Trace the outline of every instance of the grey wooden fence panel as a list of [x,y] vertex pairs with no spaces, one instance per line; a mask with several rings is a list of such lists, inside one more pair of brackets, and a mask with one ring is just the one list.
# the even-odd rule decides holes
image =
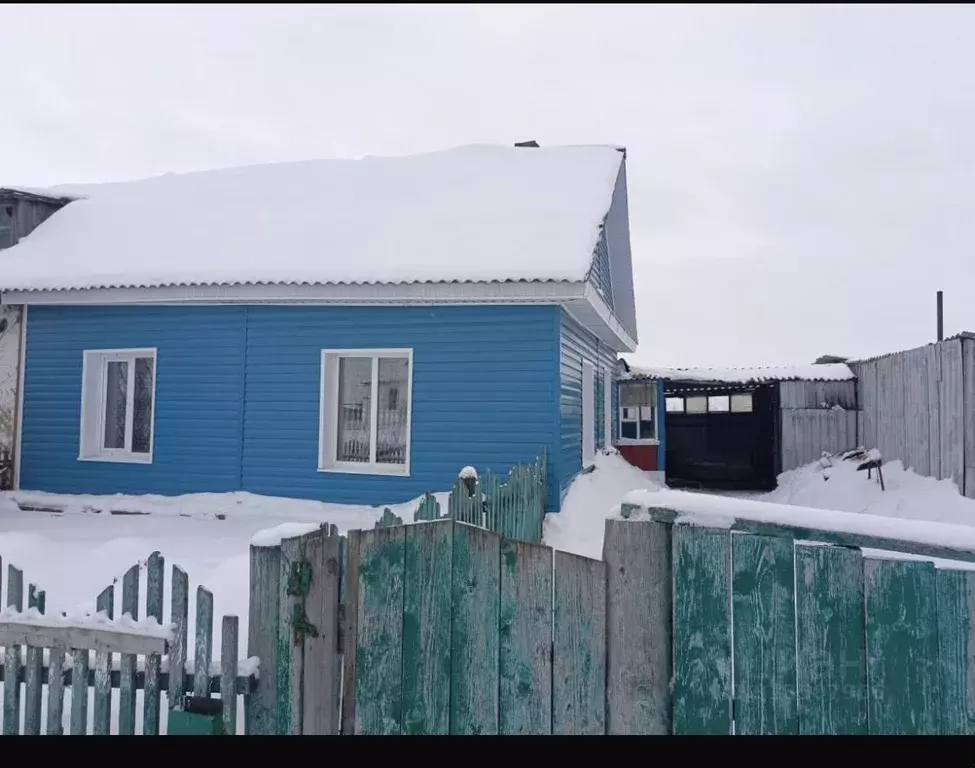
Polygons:
[[942,477],[940,402],[941,359],[940,346],[935,345],[925,348],[927,364],[927,406],[929,414],[929,438],[928,442],[930,454],[929,463],[931,477]]
[[963,484],[963,493],[970,498],[975,498],[975,426],[970,421],[975,413],[975,341],[963,338],[962,343],[963,371],[963,411],[966,420],[963,431],[964,457]]
[[612,735],[664,735],[670,733],[672,724],[672,703],[671,681],[673,670],[673,610],[671,528],[669,524],[608,520],[606,524],[603,553],[607,571],[607,714],[606,731]]
[[846,409],[854,410],[856,399],[856,388],[854,380],[848,381],[786,381],[779,384],[780,405],[781,409],[822,409],[825,402],[830,406],[837,404]]
[[964,486],[964,428],[966,420],[962,382],[963,368],[961,340],[955,339],[941,345],[942,370],[940,411],[941,415],[941,431],[942,477],[953,479],[961,490]]
[[782,412],[782,471],[793,469],[818,459],[824,451],[834,453],[854,448],[856,443],[857,415],[856,411],[816,409],[787,409]]

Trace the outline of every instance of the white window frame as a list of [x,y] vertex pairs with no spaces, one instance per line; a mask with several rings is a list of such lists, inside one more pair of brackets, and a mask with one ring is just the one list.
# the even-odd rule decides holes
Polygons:
[[603,411],[604,415],[603,438],[603,447],[608,448],[612,446],[613,440],[612,430],[613,420],[613,379],[612,372],[606,371],[604,375],[603,393],[604,397]]
[[[318,472],[402,476],[410,477],[411,455],[413,361],[413,348],[370,348],[366,349],[323,349],[321,355],[320,417],[318,463]],[[370,462],[343,462],[336,459],[338,416],[338,389],[339,359],[344,357],[371,358],[372,362],[370,413]],[[404,464],[392,464],[376,462],[378,423],[378,370],[380,358],[405,358],[408,362],[407,390],[406,443]]]
[[[157,348],[126,348],[84,350],[83,355],[80,435],[78,460],[123,463],[149,464],[153,463],[154,441],[154,425],[157,408],[156,387],[158,371]],[[107,368],[109,362],[128,362],[129,374],[127,382],[125,440],[126,448],[114,449],[104,448],[104,441]],[[135,362],[136,358],[149,358],[153,359],[152,392],[152,409],[150,423],[149,453],[132,453],[131,448],[133,433],[135,377]]]
[[[618,445],[659,445],[659,425],[660,411],[658,407],[659,399],[659,392],[655,389],[655,395],[651,404],[646,406],[622,406],[622,391],[620,398],[620,404],[617,411],[617,417],[619,429]],[[624,438],[622,425],[624,421],[630,423],[635,421],[638,425],[637,430],[639,435],[639,412],[636,419],[624,419],[624,410],[638,410],[642,408],[651,408],[653,412],[653,419],[654,432],[652,437]],[[625,385],[622,381],[620,387]]]

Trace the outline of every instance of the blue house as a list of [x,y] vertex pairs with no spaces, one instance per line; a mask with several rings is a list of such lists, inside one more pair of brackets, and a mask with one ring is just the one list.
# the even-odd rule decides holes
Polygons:
[[549,473],[548,508],[556,512],[571,480],[615,432],[617,359],[637,346],[624,149],[600,146],[544,147],[471,146],[410,157],[312,161],[163,176],[140,181],[28,191],[33,201],[49,198],[56,211],[0,255],[0,302],[22,308],[15,464],[16,487],[60,493],[174,494],[239,491],[356,504],[390,504],[450,487],[463,465],[502,472],[546,453]]

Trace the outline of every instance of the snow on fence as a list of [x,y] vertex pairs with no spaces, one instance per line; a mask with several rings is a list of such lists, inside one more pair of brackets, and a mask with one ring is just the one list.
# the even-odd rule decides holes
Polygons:
[[[513,467],[504,480],[494,473],[486,472],[482,479],[474,467],[463,467],[449,495],[447,514],[442,514],[440,503],[431,493],[425,494],[414,516],[414,521],[430,521],[449,519],[478,526],[512,539],[533,542],[541,541],[546,499],[546,459],[544,454],[532,464]],[[386,509],[377,527],[402,524],[403,520]]]
[[[3,734],[61,735],[67,722],[70,735],[136,734],[137,727],[137,691],[143,691],[142,732],[148,735],[160,734],[161,694],[166,691],[170,709],[181,707],[185,694],[204,697],[220,693],[224,734],[236,734],[238,696],[247,694],[256,686],[257,658],[238,663],[238,617],[223,616],[220,661],[212,662],[213,595],[202,586],[197,589],[194,653],[191,673],[187,670],[189,578],[179,566],[172,566],[171,615],[168,623],[163,623],[165,563],[158,551],[147,558],[146,619],[139,620],[141,566],[135,564],[123,576],[120,617],[116,619],[114,585],[107,586],[97,598],[95,616],[55,617],[45,615],[46,594],[30,583],[26,611],[24,607],[23,571],[8,565],[6,609],[0,612],[0,679],[3,683]],[[113,688],[118,690],[116,711],[112,713]],[[68,712],[63,705],[66,687],[70,697]],[[78,681],[84,685],[84,695],[75,695]],[[92,711],[89,715],[89,688],[93,688]],[[0,584],[2,588],[2,562],[0,558]],[[183,668],[184,675],[170,673]],[[48,687],[44,702],[42,688]]]

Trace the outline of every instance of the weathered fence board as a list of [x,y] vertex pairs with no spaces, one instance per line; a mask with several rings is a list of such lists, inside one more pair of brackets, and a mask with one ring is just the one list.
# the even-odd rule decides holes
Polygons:
[[942,734],[975,734],[975,573],[965,571],[939,570],[936,574],[938,593],[939,682],[941,687]]
[[196,605],[194,665],[194,695],[198,697],[208,696],[210,688],[209,668],[212,657],[212,642],[214,611],[212,593],[201,585],[197,588]]
[[[120,735],[135,735],[136,696],[135,677],[137,660],[136,656],[131,654],[122,654],[120,662],[119,717],[118,726]],[[123,578],[122,609],[122,616],[129,615],[134,621],[139,619],[139,583],[140,569],[138,565],[134,565],[125,574]]]
[[357,668],[358,624],[358,576],[361,539],[363,535],[363,531],[353,530],[348,533],[345,548],[345,571],[343,581],[344,606],[343,637],[343,671],[341,719],[341,735],[354,735],[356,726]]
[[547,735],[552,731],[552,588],[552,550],[546,547],[505,539],[501,543],[500,619],[500,694],[499,699],[500,733],[505,734]]
[[48,689],[46,735],[63,735],[63,729],[64,666],[65,654],[65,647],[55,647],[50,650],[48,676]]
[[831,546],[796,545],[797,654],[799,711],[800,715],[799,730],[801,734],[865,734],[867,729],[866,695],[866,669],[862,557],[858,549]]
[[252,546],[250,550],[250,584],[248,626],[248,655],[258,657],[261,661],[260,673],[255,692],[245,699],[245,734],[277,735],[277,659],[281,549],[276,546]]
[[[41,723],[43,684],[42,678],[43,666],[43,648],[28,647],[26,653],[26,661],[24,695],[25,699],[24,714],[24,735],[39,735],[41,731]],[[35,609],[41,614],[45,614],[45,593],[37,589],[34,584],[29,584],[28,589],[28,609]]]
[[[93,706],[93,735],[110,735],[112,694],[111,677],[113,652],[106,650],[96,652]],[[103,613],[110,619],[114,619],[114,586],[110,585],[100,593],[96,601],[96,610]]]
[[717,530],[689,525],[676,525],[674,532],[674,665],[675,670],[673,728],[674,734],[731,734],[731,640],[730,635],[731,587],[731,533],[727,530]]
[[450,717],[450,732],[454,734],[489,735],[498,733],[499,724],[498,703],[499,646],[498,632],[484,630],[499,626],[500,576],[500,537],[485,530],[462,524],[454,525],[452,595]]
[[174,565],[172,571],[170,621],[174,626],[174,636],[169,655],[169,663],[170,677],[168,693],[168,708],[174,708],[181,705],[186,692],[185,675],[177,673],[186,669],[188,639],[187,634],[189,603],[189,582],[187,573],[182,569]]
[[665,523],[610,520],[605,524],[604,553],[607,575],[607,626],[612,629],[607,638],[607,734],[618,735],[666,734],[671,732],[672,615],[671,525]]
[[239,627],[238,616],[224,616],[222,620],[221,635],[221,690],[223,729],[225,734],[232,735],[236,733],[237,727],[237,694],[234,686],[224,685],[224,681],[236,679],[238,664],[238,631]]
[[940,731],[940,688],[938,667],[937,581],[933,563],[865,559],[863,563],[865,588],[868,701],[868,720],[870,733],[903,735],[936,734]]
[[357,587],[357,625],[355,675],[356,706],[355,711],[355,734],[360,735],[395,735],[401,732],[402,696],[402,620],[404,601],[404,527],[398,526],[363,532],[359,537]]
[[[18,735],[20,731],[20,686],[18,681],[20,673],[22,649],[20,645],[0,641],[0,645],[6,646],[5,657],[5,679],[3,709],[3,734]],[[6,607],[19,612],[23,611],[23,572],[11,565],[8,568]]]
[[300,654],[295,670],[295,678],[301,681],[300,716],[300,733],[307,735],[336,735],[339,731],[339,668],[336,662],[338,651],[338,623],[340,568],[341,556],[339,538],[322,529],[315,534],[303,538],[303,560],[310,565],[309,580],[302,616],[306,623],[300,646],[296,647]]
[[[160,708],[161,696],[160,683],[161,655],[152,653],[145,659],[145,679],[143,697],[143,735],[158,735],[160,726]],[[165,575],[165,561],[159,552],[153,552],[147,561],[147,588],[146,615],[161,624],[163,620],[163,611]],[[237,671],[235,665],[231,677],[236,678]],[[221,682],[229,678],[224,674],[221,678]],[[234,702],[234,712],[236,712],[236,702]]]
[[402,732],[406,734],[444,735],[449,733],[451,652],[451,586],[453,539],[453,524],[450,520],[407,527],[405,542],[405,587],[404,591],[402,680],[403,712]]
[[556,551],[554,555],[554,644],[553,652],[552,731],[555,735],[603,735],[606,731],[606,567],[604,562]]
[[733,567],[734,722],[736,734],[794,734],[798,732],[796,678],[796,649],[793,541],[784,538],[742,534],[732,535]]

